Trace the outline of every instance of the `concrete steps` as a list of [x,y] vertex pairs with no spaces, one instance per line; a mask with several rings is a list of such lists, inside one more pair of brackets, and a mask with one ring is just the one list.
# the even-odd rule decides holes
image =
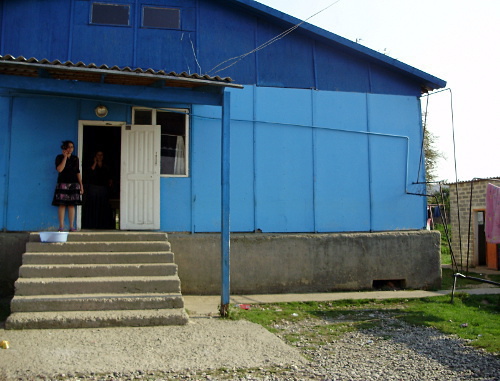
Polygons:
[[66,329],[83,328],[122,327],[131,326],[135,327],[146,326],[171,325],[186,325],[186,314],[184,308],[181,309],[157,310],[123,310],[119,311],[115,310],[105,311],[77,311],[16,313],[9,323],[8,329],[47,329],[62,328]]
[[168,276],[177,274],[177,268],[174,264],[162,263],[144,263],[142,264],[67,264],[55,265],[51,264],[29,265],[24,265],[20,270],[20,277],[25,278],[80,277],[99,277],[126,276],[132,273],[138,276]]
[[50,295],[22,296],[16,296],[15,306],[16,312],[39,312],[72,311],[80,311],[83,303],[87,311],[122,310],[140,310],[174,308],[184,308],[183,296],[179,293],[171,293],[169,294],[96,294]]
[[12,313],[7,320],[6,329],[107,327],[116,326],[140,326],[186,324],[188,319],[184,306],[176,264],[165,233],[143,232],[139,233],[123,232],[79,232],[69,234],[67,243],[40,243],[39,233],[32,233],[24,255],[19,278],[16,282],[16,292],[11,304]]

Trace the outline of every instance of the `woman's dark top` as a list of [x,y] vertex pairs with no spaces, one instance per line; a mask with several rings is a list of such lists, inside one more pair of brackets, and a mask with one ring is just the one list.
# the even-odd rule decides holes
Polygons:
[[93,185],[104,186],[109,186],[109,182],[111,178],[111,174],[110,169],[106,166],[104,165],[100,168],[97,164],[94,170],[90,169],[89,173],[90,177],[89,184]]
[[[62,172],[60,172],[58,176],[57,183],[78,183],[77,173],[80,173],[79,164],[79,160],[77,156],[72,155],[68,158],[67,158],[65,167]],[[63,161],[64,156],[61,154],[56,157],[55,163],[56,167]]]

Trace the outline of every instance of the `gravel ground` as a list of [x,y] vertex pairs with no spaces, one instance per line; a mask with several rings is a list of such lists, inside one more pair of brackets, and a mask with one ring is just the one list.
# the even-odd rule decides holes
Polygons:
[[291,323],[284,321],[275,326],[279,333],[274,335],[260,326],[244,321],[231,321],[208,318],[192,319],[192,323],[183,327],[121,328],[64,330],[0,331],[0,340],[10,340],[11,349],[0,351],[0,380],[136,380],[206,379],[251,380],[500,380],[500,357],[467,346],[464,341],[441,333],[433,329],[411,326],[397,319],[388,311],[369,315],[380,323],[368,329],[348,331],[336,336],[330,327],[331,321],[316,319]]

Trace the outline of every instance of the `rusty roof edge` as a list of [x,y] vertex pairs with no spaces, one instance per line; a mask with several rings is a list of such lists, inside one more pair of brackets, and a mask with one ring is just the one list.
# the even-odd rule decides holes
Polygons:
[[10,55],[0,56],[0,65],[23,67],[30,67],[44,69],[56,69],[61,71],[74,72],[84,72],[111,75],[115,75],[135,77],[150,78],[160,80],[188,83],[204,84],[210,86],[238,88],[243,88],[243,85],[233,83],[233,80],[229,77],[222,78],[220,77],[213,77],[201,76],[184,72],[178,74],[174,72],[167,73],[162,70],[156,71],[153,69],[143,69],[139,68],[131,69],[130,67],[120,68],[116,65],[110,68],[105,65],[98,66],[93,63],[86,65],[81,62],[75,64],[70,61],[63,62],[56,60],[51,62],[46,59],[40,61],[35,58],[27,59],[21,56],[16,58]]

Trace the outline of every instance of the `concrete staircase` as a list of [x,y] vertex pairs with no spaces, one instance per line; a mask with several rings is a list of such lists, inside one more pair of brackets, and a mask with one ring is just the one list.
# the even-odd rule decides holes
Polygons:
[[149,232],[76,232],[68,234],[68,243],[41,243],[38,232],[30,234],[16,286],[15,295],[11,303],[11,314],[6,322],[6,329],[92,328],[99,327],[175,325],[187,325],[188,317],[185,311],[176,264],[165,233]]

